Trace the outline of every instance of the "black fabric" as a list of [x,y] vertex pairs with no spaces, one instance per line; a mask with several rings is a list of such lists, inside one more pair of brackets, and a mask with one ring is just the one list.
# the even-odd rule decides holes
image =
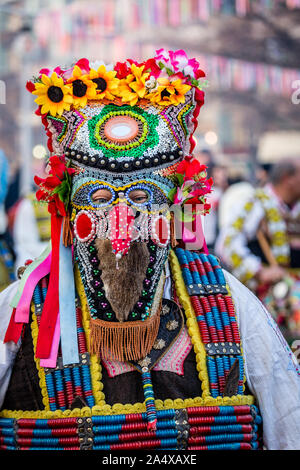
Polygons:
[[39,378],[37,369],[34,361],[33,350],[33,346],[30,323],[25,328],[21,346],[17,354],[14,364],[10,381],[2,408],[1,409],[31,411],[40,410],[44,409],[39,383]]
[[[151,375],[155,399],[162,399],[160,400],[181,398],[182,399],[198,397],[202,395],[201,382],[199,379],[196,367],[195,355],[192,349],[184,363],[184,375],[180,376],[175,373],[166,371],[151,371]],[[105,395],[105,402],[111,405],[116,403],[131,404],[144,401],[144,397],[142,384],[141,373],[134,371],[111,378],[107,374],[106,368],[102,367],[102,373],[103,391]]]

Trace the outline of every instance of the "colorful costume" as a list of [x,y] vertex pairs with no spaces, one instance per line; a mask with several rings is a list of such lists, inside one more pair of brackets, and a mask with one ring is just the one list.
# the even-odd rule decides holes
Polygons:
[[[270,183],[263,188],[256,189],[242,207],[238,207],[230,223],[226,224],[219,237],[216,251],[223,261],[238,279],[256,292],[278,323],[287,327],[289,340],[299,338],[300,330],[300,203],[296,203],[292,209],[282,202],[274,191]],[[277,265],[286,268],[286,279],[274,286],[260,284],[254,277],[263,265]]]
[[[5,383],[0,416],[0,448],[5,449],[70,449],[118,450],[127,449],[258,449],[262,447],[262,425],[260,405],[247,387],[259,393],[263,414],[270,389],[279,390],[270,374],[262,386],[257,383],[253,365],[253,353],[245,362],[245,352],[258,348],[253,336],[250,344],[240,336],[239,326],[246,329],[256,323],[238,320],[238,315],[259,318],[266,329],[262,349],[269,341],[291,368],[279,367],[280,389],[288,384],[289,396],[283,408],[286,417],[290,406],[299,414],[299,372],[293,356],[274,324],[256,298],[249,303],[247,290],[222,270],[216,258],[208,254],[199,232],[193,234],[192,227],[208,209],[205,196],[211,189],[211,181],[207,180],[205,168],[190,156],[194,147],[193,135],[203,98],[199,78],[204,75],[196,61],[188,59],[183,51],[168,52],[160,50],[156,57],[141,64],[133,62],[119,63],[111,70],[100,64],[94,65],[84,59],[68,70],[44,71],[37,81],[28,85],[28,89],[38,96],[39,111],[48,134],[50,150],[57,155],[50,157],[50,175],[45,179],[35,179],[40,187],[36,197],[47,201],[51,217],[51,246],[27,267],[19,283],[7,290],[0,300],[1,311],[9,301],[13,309],[9,322],[2,348],[7,357],[0,378]],[[300,441],[300,431],[288,426],[288,418],[278,418],[275,409],[266,414],[268,435],[264,438],[270,447],[287,448],[297,446]],[[270,422],[278,419],[283,422],[284,433],[270,429]],[[133,271],[122,270],[127,259]],[[186,203],[193,209],[188,212],[182,211]],[[261,369],[259,361],[256,369],[259,376]],[[169,210],[173,202],[174,214]]]

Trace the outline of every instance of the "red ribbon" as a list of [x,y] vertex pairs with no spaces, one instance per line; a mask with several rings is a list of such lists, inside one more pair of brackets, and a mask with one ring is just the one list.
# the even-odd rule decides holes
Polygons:
[[6,333],[4,340],[4,343],[11,341],[13,341],[16,345],[20,337],[22,332],[22,328],[24,323],[16,323],[15,320],[16,308],[14,308],[11,317]]
[[36,356],[41,359],[47,359],[50,355],[57,317],[59,310],[59,251],[60,239],[62,224],[62,217],[52,214],[51,217],[51,232],[52,252],[51,267],[50,271],[49,284],[43,308],[37,341]]

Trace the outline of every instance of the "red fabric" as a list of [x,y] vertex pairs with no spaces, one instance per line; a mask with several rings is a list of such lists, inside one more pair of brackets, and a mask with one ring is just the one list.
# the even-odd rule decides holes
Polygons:
[[59,307],[59,249],[62,221],[62,217],[53,215],[51,217],[51,231],[52,253],[51,266],[48,289],[41,318],[41,319],[37,341],[36,356],[41,359],[47,359],[50,354],[52,343]]
[[190,152],[188,153],[192,154],[194,149],[196,145],[196,142],[194,138],[194,133],[197,127],[198,123],[197,118],[199,114],[201,108],[204,103],[204,92],[196,87],[195,88],[195,94],[196,106],[193,113],[193,117],[192,121],[194,125],[194,129],[190,136]]
[[7,329],[6,334],[4,339],[4,343],[6,343],[10,341],[13,341],[16,345],[21,335],[23,326],[23,323],[17,323],[15,322],[15,318],[16,308],[14,308],[12,314],[9,325]]

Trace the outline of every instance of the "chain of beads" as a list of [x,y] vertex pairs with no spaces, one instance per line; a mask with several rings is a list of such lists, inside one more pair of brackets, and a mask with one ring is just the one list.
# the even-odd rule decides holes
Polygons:
[[[68,417],[70,418],[40,419],[24,418],[20,419],[0,418],[0,450],[42,450],[83,449],[88,440],[92,450],[161,449],[185,449],[189,450],[200,449],[256,449],[261,447],[259,439],[261,418],[255,405],[244,406],[226,406],[192,407],[180,410],[170,409],[157,411],[157,421],[155,430],[148,430],[147,413],[143,413],[108,415],[98,415],[85,418]],[[183,426],[188,431],[183,434]]]
[[[147,136],[148,132],[148,125],[146,119],[138,114],[131,111],[117,111],[115,112],[109,112],[108,114],[98,121],[95,127],[95,137],[100,145],[104,145],[106,148],[120,151],[129,150],[140,145],[144,141]],[[139,129],[139,133],[135,138],[128,142],[124,145],[114,142],[106,137],[103,128],[103,124],[109,119],[114,116],[129,116],[133,118],[137,121]]]
[[239,363],[239,371],[238,394],[243,394],[244,372],[243,359],[240,352],[240,337],[233,303],[230,295],[224,295],[226,282],[221,268],[216,258],[212,255],[208,255],[189,251],[178,248],[176,252],[182,271],[184,281],[190,296],[191,301],[196,317],[202,341],[206,347],[207,357],[207,368],[210,385],[210,389],[212,397],[222,396],[224,390],[226,379],[229,371],[237,358]]
[[155,429],[157,420],[156,407],[155,409],[154,393],[151,378],[151,373],[147,367],[142,367],[142,382],[145,401],[146,407],[148,426],[148,430]]

